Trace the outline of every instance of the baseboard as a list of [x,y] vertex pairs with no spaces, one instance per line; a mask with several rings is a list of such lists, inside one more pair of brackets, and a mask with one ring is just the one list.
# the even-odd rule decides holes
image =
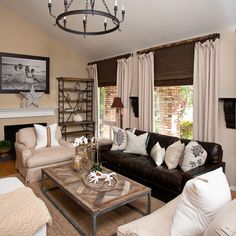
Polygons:
[[231,191],[236,191],[236,186],[230,186]]

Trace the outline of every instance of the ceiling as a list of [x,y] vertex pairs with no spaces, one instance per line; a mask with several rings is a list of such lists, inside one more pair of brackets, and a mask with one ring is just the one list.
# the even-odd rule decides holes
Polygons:
[[[72,47],[80,53],[84,54],[90,61],[130,52],[152,46],[159,45],[164,43],[171,42],[215,32],[227,27],[236,25],[236,0],[118,0],[119,4],[123,3],[126,11],[126,16],[125,20],[121,25],[121,31],[114,32],[106,35],[98,36],[86,36],[86,39],[82,36],[71,34],[63,31],[58,28],[53,26],[54,21],[49,15],[47,5],[49,0],[1,0],[0,4],[2,4],[11,9],[24,16],[41,27],[50,34],[56,37]],[[55,10],[59,10],[63,2],[62,0],[52,0]],[[107,4],[112,8],[114,4],[114,0],[106,0]],[[81,6],[81,0],[74,0],[73,4]]]

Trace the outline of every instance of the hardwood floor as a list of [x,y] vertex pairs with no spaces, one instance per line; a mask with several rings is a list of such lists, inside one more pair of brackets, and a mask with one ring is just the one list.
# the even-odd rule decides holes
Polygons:
[[232,199],[235,199],[236,197],[236,191],[232,191],[234,192],[231,192],[232,196]]
[[8,161],[0,162],[0,177],[4,177],[18,173],[16,169],[15,168],[15,161],[13,160]]

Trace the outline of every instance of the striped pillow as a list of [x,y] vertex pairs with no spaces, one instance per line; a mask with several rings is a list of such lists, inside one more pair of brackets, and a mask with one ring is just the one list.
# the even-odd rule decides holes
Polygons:
[[56,137],[57,123],[50,125],[46,127],[41,125],[35,124],[34,125],[36,133],[36,137],[37,137],[35,149],[39,149],[41,148],[55,146],[59,146],[59,144],[57,140],[56,141]]

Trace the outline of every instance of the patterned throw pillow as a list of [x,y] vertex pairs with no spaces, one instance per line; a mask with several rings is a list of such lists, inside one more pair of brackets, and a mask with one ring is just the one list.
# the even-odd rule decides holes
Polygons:
[[165,148],[161,148],[161,147],[158,141],[153,147],[151,151],[151,156],[152,158],[155,162],[157,166],[159,166],[164,162],[165,152]]
[[178,140],[178,141],[174,143],[167,147],[165,155],[165,162],[169,170],[170,169],[175,169],[178,165],[182,156],[184,151],[185,145],[180,142],[180,140]]
[[207,157],[207,153],[199,143],[195,141],[191,141],[186,147],[185,149],[184,156],[182,163],[180,165],[181,169],[185,172],[192,169],[202,165],[205,163]]
[[[118,127],[114,126],[112,127],[113,133],[113,144],[111,150],[115,151],[118,150],[125,150],[125,149],[127,145],[127,136],[126,131]],[[135,132],[135,128],[130,129],[131,132],[133,133]]]

